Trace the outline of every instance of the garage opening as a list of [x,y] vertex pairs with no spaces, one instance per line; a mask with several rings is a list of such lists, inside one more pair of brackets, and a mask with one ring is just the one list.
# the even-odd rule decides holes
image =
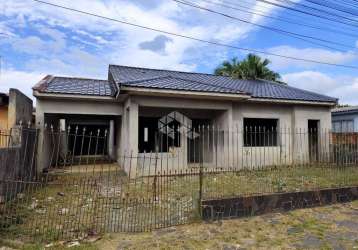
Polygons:
[[[107,148],[108,140],[108,132],[109,126],[106,124],[93,124],[89,125],[79,124],[72,124],[70,134],[68,140],[68,151],[73,152],[74,156],[82,156],[87,155],[91,156],[98,155],[108,155],[108,146]],[[105,131],[107,131],[107,136],[105,135]]]

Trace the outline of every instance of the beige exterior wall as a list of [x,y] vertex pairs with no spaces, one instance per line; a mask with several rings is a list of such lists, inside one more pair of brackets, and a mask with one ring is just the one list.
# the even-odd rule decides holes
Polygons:
[[0,106],[0,131],[1,129],[5,130],[8,129],[8,107],[6,106]]
[[295,132],[293,140],[294,161],[300,163],[304,163],[309,161],[309,142],[307,136],[303,137],[302,134],[308,132],[308,120],[319,120],[319,144],[318,146],[322,156],[329,151],[329,139],[327,135],[327,131],[330,131],[332,126],[331,117],[331,112],[329,107],[315,107],[315,108],[303,106],[295,106],[293,110],[293,114],[294,128]]
[[[211,114],[211,125],[224,130],[220,136],[221,146],[215,147],[208,145],[205,149],[203,159],[205,166],[231,167],[236,168],[264,166],[282,163],[291,164],[308,158],[308,137],[304,144],[297,145],[296,141],[301,138],[293,131],[301,129],[308,129],[308,119],[319,120],[320,129],[331,129],[331,119],[330,108],[322,106],[286,103],[258,103],[243,101],[218,100],[199,98],[165,97],[127,95],[121,102],[113,100],[80,100],[70,99],[66,100],[42,98],[37,100],[36,122],[39,127],[43,127],[45,114],[58,113],[66,114],[111,115],[118,117],[116,121],[117,146],[114,150],[118,161],[132,176],[139,171],[154,174],[155,168],[156,159],[150,153],[138,154],[138,123],[141,109],[145,108],[148,116],[154,116],[154,109],[164,109],[172,111],[190,109],[203,114]],[[244,147],[242,135],[244,118],[273,118],[279,120],[278,130],[284,132],[280,139],[277,147]],[[188,147],[187,143],[183,143],[180,148],[174,148],[172,152],[159,154],[158,158],[165,159],[160,165],[161,170],[172,171],[185,168],[187,164]],[[44,157],[46,149],[39,150],[39,166],[45,166]],[[327,139],[320,137],[320,149],[326,149]],[[139,156],[130,162],[122,156]],[[41,140],[46,140],[42,134]],[[152,166],[150,171],[147,169]],[[153,112],[149,109],[153,108]]]
[[[282,164],[305,163],[309,161],[308,120],[319,120],[319,132],[328,132],[331,128],[331,119],[330,108],[311,105],[270,104],[239,102],[241,103],[233,103],[232,114],[232,121],[230,121],[230,109],[225,116],[217,119],[219,126],[226,130],[222,134],[220,147],[207,152],[207,156],[204,162],[209,163],[210,159],[213,159],[214,165],[220,167],[222,166],[234,168],[250,168]],[[263,118],[278,119],[278,145],[273,147],[245,147],[243,144],[243,124],[244,118]],[[329,151],[329,142],[328,133],[320,133],[318,149],[321,156]],[[223,125],[232,123],[232,127],[223,128]]]
[[[119,117],[123,115],[123,104],[119,102],[115,102],[114,100],[86,99],[81,98],[73,99],[69,98],[65,100],[59,99],[41,98],[37,98],[36,113],[36,127],[40,129],[39,138],[39,145],[37,153],[37,167],[40,172],[45,168],[49,166],[50,158],[50,148],[43,145],[49,145],[50,139],[48,135],[44,131],[45,123],[49,126],[54,123],[59,121],[46,120],[45,118],[46,114],[61,114],[84,115],[100,115],[117,116],[119,121]],[[118,138],[121,134],[117,134]]]
[[291,140],[290,135],[279,137],[278,147],[244,147],[243,142],[244,141],[243,134],[244,128],[243,126],[244,118],[261,118],[278,119],[278,131],[282,132],[293,127],[292,118],[293,112],[292,114],[293,107],[289,105],[275,104],[242,103],[238,103],[234,105],[234,125],[239,132],[235,139],[237,140],[233,142],[235,155],[233,161],[230,165],[235,168],[241,168],[245,167],[247,168],[265,165],[274,165],[280,162],[287,162],[287,164],[291,164],[290,144]]

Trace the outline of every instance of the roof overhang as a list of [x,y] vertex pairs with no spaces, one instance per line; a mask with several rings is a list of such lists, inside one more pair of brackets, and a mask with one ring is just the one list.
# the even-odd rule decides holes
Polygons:
[[358,109],[353,109],[355,110],[340,111],[332,111],[332,115],[334,116],[345,115],[358,114]]
[[71,100],[81,100],[100,101],[118,101],[118,99],[114,97],[108,96],[95,96],[87,95],[69,94],[49,93],[43,93],[36,90],[33,90],[33,94],[36,98],[41,99],[52,99]]
[[308,105],[327,106],[333,107],[334,106],[338,103],[334,102],[324,102],[314,101],[296,100],[281,99],[263,98],[252,98],[247,101],[259,103],[268,103],[287,104],[295,104]]
[[246,100],[252,97],[246,94],[242,94],[238,93],[239,94],[225,93],[212,92],[194,91],[179,90],[165,89],[154,88],[136,87],[130,87],[122,85],[121,90],[127,94],[140,95],[150,96],[173,97],[194,98],[203,99],[230,100],[232,101],[237,100]]

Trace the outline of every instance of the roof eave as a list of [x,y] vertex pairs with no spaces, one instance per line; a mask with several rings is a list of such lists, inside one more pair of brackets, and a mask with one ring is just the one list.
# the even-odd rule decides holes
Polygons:
[[37,91],[41,91],[45,89],[48,83],[52,81],[54,78],[55,77],[51,75],[47,75],[42,79],[35,85],[34,85],[32,89]]
[[214,92],[196,91],[179,90],[167,89],[152,88],[142,87],[130,87],[122,85],[121,90],[122,91],[129,94],[139,95],[156,96],[168,96],[194,98],[218,99],[225,100],[245,100],[251,98],[251,96],[246,94],[236,93],[238,94]]
[[116,101],[117,99],[116,97],[110,96],[87,95],[75,94],[69,94],[49,93],[44,93],[34,89],[33,92],[33,96],[37,98],[38,99],[50,99],[69,100],[86,100],[97,101],[95,100],[102,101]]
[[284,99],[265,98],[256,98],[254,97],[248,100],[248,101],[252,102],[269,103],[288,104],[297,104],[308,105],[327,106],[332,107],[336,105],[338,103],[333,101],[332,102],[324,101],[314,101],[302,100]]
[[358,114],[358,109],[356,110],[340,111],[332,111],[332,115],[341,115],[354,114]]

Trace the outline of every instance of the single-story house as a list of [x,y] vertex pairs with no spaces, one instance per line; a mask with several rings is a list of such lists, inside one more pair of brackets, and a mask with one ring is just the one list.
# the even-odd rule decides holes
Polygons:
[[10,89],[8,93],[0,93],[0,131],[4,130],[8,130],[12,128],[20,123],[27,126],[28,122],[33,122],[33,104],[32,100],[20,91],[16,89]]
[[339,133],[354,132],[358,132],[358,106],[350,106],[346,107],[342,107],[336,108],[332,110],[332,130],[335,132]]
[[[272,127],[276,130],[288,128],[292,131],[299,129],[317,131],[331,128],[331,110],[337,103],[338,99],[265,80],[244,80],[215,75],[123,66],[109,65],[108,79],[103,80],[69,77],[47,76],[33,88],[33,93],[37,100],[36,117],[37,126],[41,129],[47,124],[62,124],[63,129],[68,126],[85,126],[94,129],[102,128],[109,130],[107,154],[114,160],[120,162],[123,155],[129,154],[138,156],[131,162],[139,166],[142,158],[155,151],[162,156],[175,158],[180,156],[181,165],[189,164],[194,161],[196,152],[190,145],[190,139],[195,140],[199,135],[193,132],[189,137],[187,132],[200,125],[211,126],[227,131],[251,126]],[[262,147],[268,147],[271,151],[265,164],[275,164],[273,155],[278,154],[286,158],[286,162],[292,162],[296,159],[302,159],[312,151],[308,143],[297,142],[300,135],[290,132],[291,140],[284,140],[276,135],[274,142],[268,145],[246,145],[242,135],[234,139],[223,136],[224,144],[229,145],[227,149],[215,147],[215,152],[208,146],[205,157],[200,157],[208,164],[216,162],[225,154],[220,152],[229,151],[226,166],[231,166],[236,163],[243,162],[243,157],[249,156],[234,152],[233,148],[243,148],[250,146],[250,157],[261,152]],[[180,128],[179,135],[170,130],[173,139],[170,149],[161,146],[160,134],[168,133],[168,123],[176,123]],[[50,155],[47,146],[39,149],[38,163],[40,170],[50,164],[45,155]],[[174,140],[176,136],[180,137],[179,141]],[[38,141],[46,141],[45,137]],[[236,142],[230,146],[231,140]]]

